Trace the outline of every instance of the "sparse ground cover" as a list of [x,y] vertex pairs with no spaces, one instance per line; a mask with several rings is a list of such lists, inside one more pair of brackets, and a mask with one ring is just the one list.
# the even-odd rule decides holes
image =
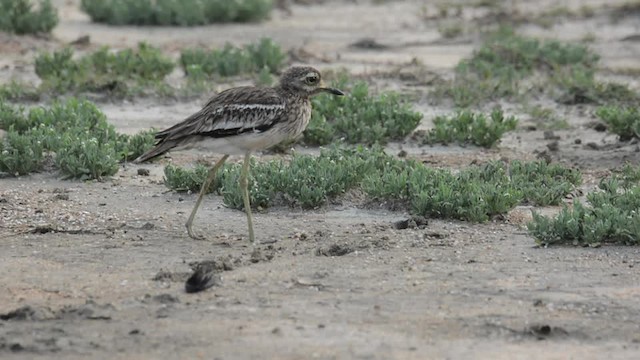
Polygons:
[[92,103],[75,99],[70,99],[63,103],[56,103],[49,108],[37,107],[31,109],[27,114],[23,108],[12,106],[0,100],[0,128],[8,132],[0,144],[0,171],[17,176],[44,170],[48,157],[52,161],[62,177],[80,179],[101,179],[106,176],[114,175],[118,170],[120,162],[134,159],[153,145],[153,133],[148,131],[132,136],[117,133],[113,125],[108,123],[104,114]]
[[504,133],[515,129],[517,124],[517,119],[512,116],[506,117],[501,110],[493,110],[489,116],[482,114],[477,114],[467,111],[460,112],[450,117],[443,116],[439,116],[433,119],[434,127],[425,136],[423,141],[427,144],[439,143],[446,144],[452,143],[469,144],[488,148],[492,147],[498,143]]
[[505,214],[519,203],[528,203],[539,206],[556,205],[577,185],[581,183],[580,173],[574,170],[555,165],[549,165],[544,162],[525,162],[515,161],[509,165],[499,162],[493,162],[480,166],[472,166],[454,173],[448,170],[434,169],[418,164],[413,167],[402,168],[398,166],[386,168],[379,173],[370,174],[365,181],[365,192],[377,198],[392,200],[403,200],[408,202],[412,213],[428,217],[460,219],[475,222],[486,221],[497,215]]
[[[286,204],[306,208],[317,208],[348,191],[359,188],[373,201],[403,203],[408,211],[419,216],[484,222],[496,215],[505,214],[519,203],[530,203],[538,206],[557,205],[582,182],[579,171],[543,162],[524,162],[516,161],[510,164],[495,162],[480,166],[473,166],[455,173],[445,169],[433,169],[415,161],[399,160],[384,153],[381,148],[367,149],[332,148],[321,152],[320,156],[297,155],[289,162],[278,160],[254,164],[252,172],[250,196],[255,207],[265,208],[270,206],[278,199]],[[189,171],[170,165],[165,168],[165,184],[171,189],[185,191],[197,191],[206,177],[207,169],[202,166]],[[242,209],[242,200],[238,183],[240,165],[229,165],[224,168],[212,190],[222,194],[224,203],[231,208]]]
[[238,22],[251,22],[263,20],[269,16],[272,6],[271,0],[161,0],[157,1],[145,0],[82,0],[82,9],[90,16],[93,21],[115,25],[151,25],[194,26],[215,23]]
[[625,84],[599,81],[595,77],[600,56],[586,45],[563,42],[556,40],[542,40],[517,34],[512,28],[502,28],[494,33],[490,34],[479,50],[475,51],[471,57],[462,61],[456,66],[454,78],[440,85],[433,94],[439,97],[452,99],[455,106],[464,108],[488,101],[504,98],[517,100],[519,97],[530,96],[541,93],[563,104],[598,104],[614,101],[622,103],[637,102],[639,95]]
[[243,47],[237,47],[228,43],[221,49],[207,50],[199,48],[185,49],[181,52],[180,61],[182,67],[187,75],[193,77],[202,77],[202,75],[210,76],[215,75],[224,77],[229,76],[253,74],[257,73],[265,69],[270,73],[275,73],[282,69],[286,57],[279,45],[267,38],[262,38],[258,42],[249,44]]
[[640,138],[640,108],[631,106],[627,107],[623,106],[605,106],[600,108],[596,111],[596,115],[602,120],[609,125],[609,129],[620,137],[620,141],[627,141],[633,138]]
[[418,125],[423,116],[411,108],[411,105],[404,101],[400,95],[392,92],[384,91],[379,94],[371,94],[367,83],[363,82],[349,83],[348,78],[342,76],[333,84],[334,88],[347,89],[347,95],[343,97],[318,97],[313,99],[313,111],[309,126],[304,133],[304,143],[311,145],[325,145],[338,142],[345,142],[351,144],[383,144],[391,140],[401,140],[411,133]]
[[130,86],[144,87],[145,85],[161,83],[164,78],[173,70],[174,64],[172,60],[162,54],[159,49],[142,42],[136,49],[128,49],[117,51],[112,51],[106,47],[74,60],[73,49],[67,48],[51,53],[42,53],[35,60],[35,72],[43,81],[41,86],[42,90],[57,93],[97,91],[95,92],[106,91],[118,93],[127,93]]
[[0,0],[0,31],[19,34],[25,34],[48,33],[57,25],[58,21],[57,11],[52,5],[50,0],[41,0],[37,2],[30,0]]
[[613,176],[601,180],[598,189],[587,194],[588,205],[578,201],[570,207],[565,206],[557,216],[550,218],[534,213],[534,219],[528,226],[530,232],[542,245],[563,244],[599,246],[605,243],[619,243],[629,245],[637,245],[640,241],[640,220],[638,216],[640,208],[640,187],[638,183],[640,179],[638,169],[626,165],[621,175]]
[[35,73],[43,82],[38,86],[14,80],[6,84],[0,85],[0,97],[16,101],[39,100],[43,95],[54,96],[72,94],[103,93],[109,98],[117,98],[142,96],[171,97],[178,95],[192,96],[205,92],[209,92],[223,77],[257,75],[258,82],[268,86],[273,80],[273,74],[279,72],[285,64],[286,56],[280,46],[266,37],[240,48],[227,44],[221,48],[208,51],[200,49],[183,49],[179,62],[187,79],[177,84],[171,84],[166,79],[177,65],[169,54],[163,54],[161,50],[145,42],[139,43],[136,48],[115,50],[105,46],[78,56],[70,46],[50,52],[41,52],[35,59],[34,65]]
[[[0,170],[0,288],[0,357],[73,356],[89,357],[194,358],[213,354],[222,358],[425,358],[527,358],[584,357],[634,358],[638,351],[638,173],[638,123],[636,2],[567,4],[535,10],[526,1],[450,1],[434,4],[410,1],[340,2],[276,2],[270,20],[257,24],[181,28],[104,26],[94,24],[81,13],[81,0],[52,0],[61,20],[52,37],[7,35],[0,48]],[[207,195],[195,224],[209,241],[185,240],[184,222],[208,168],[194,163],[215,161],[217,154],[176,153],[140,167],[127,162],[153,143],[151,128],[167,128],[199,108],[211,92],[251,82],[270,85],[288,63],[309,63],[322,69],[325,77],[349,93],[343,98],[315,97],[312,124],[291,155],[269,152],[255,156],[250,186],[259,246],[247,245],[238,182],[239,166],[232,157]],[[184,294],[184,284],[192,269],[212,267],[214,287],[200,294]],[[76,46],[75,55],[64,57],[68,44],[84,33],[92,36],[90,46]],[[173,96],[182,85],[201,95],[177,102]],[[165,17],[170,24],[189,14],[176,11]],[[41,74],[42,86],[22,85]],[[83,99],[100,93],[98,104]],[[158,0],[144,6],[174,4]],[[383,34],[373,24],[386,24]]]

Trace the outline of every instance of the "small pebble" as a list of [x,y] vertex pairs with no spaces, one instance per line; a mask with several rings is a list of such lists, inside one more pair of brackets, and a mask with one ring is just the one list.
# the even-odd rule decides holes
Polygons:
[[585,145],[585,146],[587,149],[598,150],[600,148],[598,144],[594,142],[590,142]]

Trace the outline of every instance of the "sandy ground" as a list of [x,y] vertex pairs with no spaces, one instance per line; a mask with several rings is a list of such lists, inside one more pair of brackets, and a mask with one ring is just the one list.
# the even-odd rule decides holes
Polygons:
[[[103,182],[60,181],[53,172],[0,180],[0,199],[0,359],[59,358],[158,359],[637,359],[640,355],[640,249],[633,247],[574,248],[570,247],[537,248],[524,227],[531,209],[519,206],[503,220],[484,224],[429,219],[428,225],[398,230],[394,223],[410,218],[408,214],[354,203],[348,195],[314,211],[274,207],[255,215],[257,235],[262,244],[252,248],[247,239],[244,213],[224,208],[220,196],[207,196],[194,227],[208,237],[206,241],[189,240],[183,227],[196,195],[168,192],[162,183],[162,164],[151,164],[149,176],[138,176],[136,166],[124,166],[116,176]],[[314,56],[307,61],[322,68],[346,67],[352,73],[369,76],[374,86],[421,94],[413,105],[426,115],[420,128],[429,128],[432,116],[453,110],[445,105],[433,105],[428,98],[428,86],[413,78],[386,76],[400,69],[413,69],[413,59],[420,61],[421,76],[450,76],[453,65],[472,52],[479,39],[472,33],[459,39],[442,39],[435,21],[424,17],[437,11],[432,4],[415,1],[392,1],[382,4],[331,1],[311,6],[291,5],[291,14],[277,10],[271,20],[257,25],[219,25],[184,29],[115,27],[92,24],[78,9],[78,0],[54,0],[62,18],[51,39],[3,36],[0,78],[35,79],[31,60],[37,50],[58,48],[82,35],[90,35],[92,45],[130,46],[143,39],[174,53],[187,46],[218,46],[227,41],[241,45],[267,35],[287,48],[302,49]],[[585,173],[585,191],[623,161],[639,161],[638,144],[620,144],[615,136],[593,130],[592,107],[562,107],[550,101],[535,100],[554,109],[570,124],[567,130],[557,130],[558,150],[549,154],[554,160],[581,167]],[[548,29],[526,24],[521,30],[532,35],[578,41],[588,34],[595,36],[593,47],[602,57],[603,72],[638,89],[638,79],[618,74],[620,69],[639,67],[640,43],[620,40],[640,31],[637,16],[613,23],[605,14],[589,18],[565,19]],[[527,115],[521,114],[521,129],[505,136],[499,148],[422,147],[410,142],[389,144],[391,153],[404,149],[412,156],[435,166],[458,167],[490,159],[532,159],[550,143],[541,130],[527,131]],[[133,133],[145,128],[169,126],[198,109],[207,95],[187,102],[151,99],[99,104],[119,131]],[[184,285],[194,263],[212,260],[225,266],[213,288],[197,294],[185,294]],[[365,51],[348,45],[367,37],[389,48]],[[585,4],[599,10],[606,1],[559,1],[560,5],[576,10]],[[188,164],[202,154],[183,153],[172,156],[175,163]],[[527,1],[508,1],[525,13],[540,10]],[[510,113],[520,114],[517,105],[503,104]],[[472,7],[463,16],[475,16]]]

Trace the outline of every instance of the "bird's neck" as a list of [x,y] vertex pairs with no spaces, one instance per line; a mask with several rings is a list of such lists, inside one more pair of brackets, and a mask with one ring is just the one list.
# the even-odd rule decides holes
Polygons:
[[279,83],[275,88],[278,93],[285,98],[293,99],[298,100],[309,100],[309,96],[306,94],[301,93],[300,91],[289,87],[283,86]]

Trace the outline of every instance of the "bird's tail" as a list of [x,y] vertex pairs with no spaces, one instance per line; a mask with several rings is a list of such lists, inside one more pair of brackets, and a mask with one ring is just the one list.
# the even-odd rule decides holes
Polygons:
[[193,139],[183,134],[188,134],[190,129],[194,125],[190,125],[190,120],[200,114],[196,113],[182,122],[162,131],[158,132],[155,136],[157,140],[156,146],[133,161],[135,163],[141,163],[157,157],[165,153],[178,146],[186,144]]
[[164,154],[178,145],[179,141],[163,139],[156,144],[156,146],[140,156],[133,161],[135,163],[140,163],[145,162],[152,159]]

